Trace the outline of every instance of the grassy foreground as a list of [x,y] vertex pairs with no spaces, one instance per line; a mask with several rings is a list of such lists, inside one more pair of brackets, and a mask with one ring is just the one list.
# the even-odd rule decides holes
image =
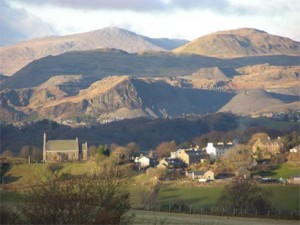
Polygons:
[[[189,186],[176,185],[171,184],[167,186],[163,184],[159,191],[156,203],[161,204],[165,204],[184,203],[196,208],[215,206],[218,199],[223,189],[223,185]],[[4,180],[6,184],[14,188],[10,190],[17,190],[17,192],[13,192],[1,191],[1,200],[7,202],[11,201],[14,202],[22,199],[22,187],[33,183],[45,176],[47,164],[36,164],[26,165],[15,165],[8,171]],[[284,186],[277,184],[264,184],[263,187],[271,191],[273,194],[270,198],[272,205],[278,209],[296,210],[299,211],[300,187],[299,185],[288,185]],[[67,163],[63,164],[62,172],[68,174],[77,174],[92,173],[95,169],[95,164],[90,162],[84,163]],[[273,171],[276,175],[276,177],[286,177],[291,175],[289,174],[299,173],[299,167],[287,164],[283,164],[278,168]],[[139,176],[135,181],[146,182],[145,176]]]
[[[223,189],[223,186],[213,186],[194,187],[162,187],[159,193],[157,202],[160,202],[161,204],[165,204],[184,203],[190,205],[195,208],[208,207],[217,205],[217,201]],[[300,191],[300,186],[296,185],[290,185],[284,186],[277,184],[267,184],[261,186],[271,191],[270,199],[273,206],[279,209],[295,210],[299,211]]]
[[174,225],[184,224],[195,225],[255,225],[298,225],[299,221],[278,220],[270,219],[249,218],[239,217],[233,217],[211,216],[203,215],[171,213],[160,212],[142,211],[133,210],[129,212],[134,214],[133,223],[135,225],[155,224]]

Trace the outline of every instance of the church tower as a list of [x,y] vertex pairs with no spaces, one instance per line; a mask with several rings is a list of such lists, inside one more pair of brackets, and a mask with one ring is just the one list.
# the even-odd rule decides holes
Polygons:
[[43,139],[43,161],[46,162],[47,161],[46,148],[46,140],[47,142],[46,136],[46,132],[44,132]]

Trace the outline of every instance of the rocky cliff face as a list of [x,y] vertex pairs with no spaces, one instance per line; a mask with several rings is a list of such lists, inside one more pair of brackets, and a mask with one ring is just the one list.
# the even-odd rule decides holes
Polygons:
[[[57,121],[76,120],[99,122],[111,121],[128,118],[145,117],[157,118],[162,117],[166,118],[209,113],[220,111],[230,111],[237,114],[249,115],[264,111],[269,112],[282,112],[288,109],[294,110],[297,108],[299,92],[299,79],[300,67],[271,66],[267,64],[251,66],[235,69],[214,67],[201,69],[189,76],[167,77],[153,77],[135,78],[128,75],[107,77],[97,81],[97,77],[77,75],[62,75],[53,77],[37,87],[16,89],[5,89],[0,92],[1,108],[1,120],[8,122],[13,122],[38,118],[46,118]],[[278,93],[276,95],[269,92]],[[261,87],[260,91],[256,90]]]

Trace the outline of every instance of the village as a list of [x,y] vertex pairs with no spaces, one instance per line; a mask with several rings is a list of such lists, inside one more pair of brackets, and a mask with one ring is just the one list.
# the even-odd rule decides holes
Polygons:
[[[233,179],[252,179],[260,183],[300,184],[300,175],[294,176],[287,178],[275,178],[268,176],[268,171],[277,166],[284,163],[288,160],[297,164],[299,161],[300,146],[299,145],[287,150],[285,149],[280,136],[276,139],[271,139],[266,133],[258,133],[253,136],[247,145],[230,142],[219,142],[215,143],[209,142],[204,147],[194,146],[187,148],[177,147],[174,142],[166,142],[161,144],[157,149],[146,152],[140,151],[134,142],[129,144],[125,147],[119,146],[88,146],[87,142],[79,143],[77,136],[75,140],[47,140],[46,133],[44,133],[43,148],[43,162],[48,163],[58,163],[80,161],[99,161],[99,157],[113,157],[118,158],[120,164],[126,164],[131,165],[132,170],[141,173],[152,173],[160,180],[169,180],[188,179],[202,184],[227,182]],[[266,174],[265,176],[260,174]]]

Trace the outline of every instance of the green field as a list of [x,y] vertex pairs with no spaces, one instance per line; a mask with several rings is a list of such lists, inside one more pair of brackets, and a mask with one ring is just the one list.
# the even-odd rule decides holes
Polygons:
[[134,214],[134,217],[132,221],[134,225],[158,224],[173,225],[189,224],[190,225],[284,225],[299,225],[299,221],[279,220],[269,219],[255,218],[233,217],[212,216],[192,214],[174,213],[157,212],[145,211],[139,211],[136,210],[129,212]]
[[[47,164],[39,163],[35,163],[30,165],[26,164],[15,165],[5,174],[4,183],[6,184],[10,184],[14,186],[31,184],[34,182],[39,181],[45,177],[47,173]],[[61,172],[67,174],[67,173],[75,175],[77,175],[94,172],[93,171],[94,165],[95,164],[86,162],[87,163],[72,162],[74,163],[64,163]]]
[[185,203],[194,207],[209,206],[214,206],[223,189],[223,185],[218,187],[214,186],[215,187],[180,187],[178,188],[174,187],[170,187],[162,188],[159,193],[157,201],[163,204]]
[[291,164],[285,163],[283,164],[282,164],[273,170],[260,172],[259,175],[264,176],[269,176],[277,178],[283,178],[287,179],[291,177],[291,176],[300,175],[300,167],[298,166],[297,166]]
[[[202,187],[164,187],[159,191],[157,202],[161,204],[167,204],[184,203],[193,207],[199,208],[204,207],[217,206],[217,201],[223,189],[223,186],[204,186]],[[300,186],[296,185],[291,185],[283,186],[279,184],[267,184],[263,185],[260,185],[264,188],[271,191],[270,199],[272,204],[274,208],[286,209],[291,210],[295,210],[299,211]]]
[[[178,183],[178,181],[170,181],[168,182],[163,182],[159,191],[155,203],[163,205],[168,204],[184,203],[193,207],[193,208],[197,208],[215,206],[218,198],[223,190],[223,185],[219,184],[215,184],[199,186],[195,186],[196,183]],[[44,178],[47,170],[47,164],[32,164],[30,165],[14,165],[6,174],[4,181],[7,186],[4,186],[13,192],[2,191],[0,192],[2,201],[7,202],[9,201],[14,202],[19,201],[23,196],[21,192],[23,187],[28,187],[28,185],[32,184]],[[294,210],[299,210],[300,189],[300,185],[288,185],[284,186],[279,184],[265,184],[261,186],[271,191],[273,194],[270,199],[274,208],[278,208]],[[91,173],[95,172],[95,163],[67,163],[63,164],[62,173],[78,174]],[[299,167],[287,164],[284,164],[271,172],[278,177],[289,177],[293,174],[297,174],[299,171]],[[149,183],[154,182],[144,175],[140,175],[135,178],[135,183]],[[19,190],[19,193],[14,191]]]

